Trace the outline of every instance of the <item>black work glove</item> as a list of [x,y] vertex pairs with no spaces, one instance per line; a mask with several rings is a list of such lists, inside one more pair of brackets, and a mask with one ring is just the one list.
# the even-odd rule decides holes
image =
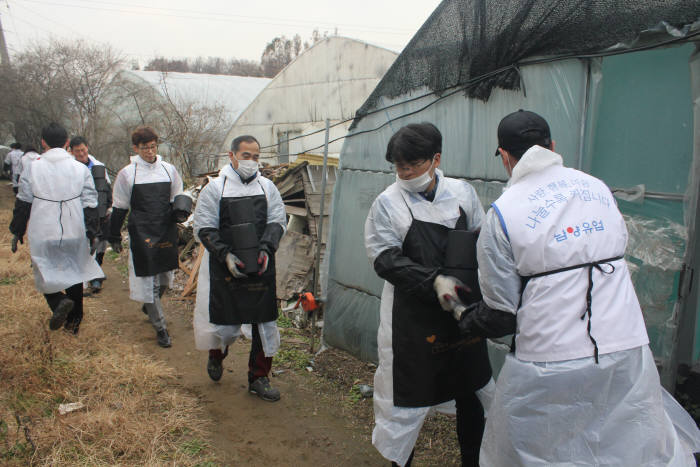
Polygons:
[[189,214],[187,211],[177,210],[173,210],[172,214],[172,218],[175,223],[180,223],[184,222],[189,218]]
[[480,296],[472,291],[471,288],[465,285],[463,285],[455,288],[456,292],[459,299],[467,306],[475,303],[480,301]]
[[489,338],[495,338],[504,336],[515,333],[517,325],[517,319],[515,314],[508,312],[492,309],[482,300],[468,306],[458,324],[461,334]]
[[13,213],[13,217],[9,227],[10,232],[17,237],[22,238],[26,231],[31,212],[32,204],[24,201],[19,198],[16,198]]
[[23,244],[23,240],[22,237],[18,237],[17,235],[14,235],[11,242],[11,249],[12,253],[15,253],[17,251],[18,247],[17,248],[17,243]]
[[113,207],[113,209],[110,218],[110,225],[109,230],[108,239],[114,250],[114,243],[121,243],[121,228],[127,215],[128,211],[127,209],[122,209]]

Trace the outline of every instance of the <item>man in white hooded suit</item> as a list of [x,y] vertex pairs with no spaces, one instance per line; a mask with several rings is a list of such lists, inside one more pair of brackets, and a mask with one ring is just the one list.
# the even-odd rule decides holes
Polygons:
[[252,339],[248,373],[249,391],[267,401],[273,402],[280,399],[280,392],[271,386],[268,377],[274,356],[279,348],[280,338],[276,322],[277,314],[275,263],[274,256],[286,227],[286,213],[280,193],[272,181],[260,176],[258,169],[260,146],[253,136],[245,135],[234,138],[229,155],[231,162],[221,169],[218,177],[210,181],[200,193],[194,215],[194,232],[206,248],[199,271],[194,320],[196,349],[210,351],[206,369],[212,380],[217,381],[222,377],[222,362],[228,352],[228,347],[240,334],[242,324],[252,325]]
[[45,151],[40,158],[25,167],[21,178],[10,230],[13,234],[12,251],[17,251],[17,242],[22,243],[23,235],[28,232],[33,270],[37,289],[44,294],[53,314],[49,323],[50,329],[55,330],[64,325],[70,331],[77,334],[83,313],[82,292],[82,282],[104,277],[101,268],[91,256],[90,243],[97,231],[97,193],[90,171],[71,156],[65,149],[68,143],[67,131],[55,122],[42,129],[42,145]]

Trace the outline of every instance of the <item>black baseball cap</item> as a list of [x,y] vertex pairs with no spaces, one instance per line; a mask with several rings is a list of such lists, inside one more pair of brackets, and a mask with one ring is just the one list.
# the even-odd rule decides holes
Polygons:
[[[534,145],[540,145],[548,148],[551,144],[551,135],[549,126],[544,118],[533,112],[521,109],[504,117],[499,124],[497,132],[498,140],[498,147],[502,148],[510,152],[525,151]],[[499,152],[497,148],[495,156],[499,156]]]

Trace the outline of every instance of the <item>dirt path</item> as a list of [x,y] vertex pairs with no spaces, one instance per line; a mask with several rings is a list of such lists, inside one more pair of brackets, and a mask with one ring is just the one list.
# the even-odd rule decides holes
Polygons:
[[124,257],[115,260],[105,258],[104,271],[108,278],[101,293],[86,299],[86,320],[90,319],[90,313],[104,313],[111,316],[115,332],[142,352],[165,362],[178,372],[178,379],[183,389],[195,393],[204,404],[212,425],[212,438],[207,440],[217,452],[224,465],[257,465],[330,466],[387,465],[371,445],[366,427],[353,426],[340,401],[319,392],[314,382],[315,375],[286,371],[271,380],[282,392],[282,399],[275,403],[265,402],[247,392],[247,364],[249,341],[238,341],[232,346],[228,357],[224,362],[224,376],[218,384],[210,380],[205,369],[207,353],[195,350],[192,326],[192,309],[195,302],[179,300],[176,293],[169,292],[163,300],[173,345],[169,350],[156,346],[154,331],[138,304],[128,299],[128,279],[123,275]]

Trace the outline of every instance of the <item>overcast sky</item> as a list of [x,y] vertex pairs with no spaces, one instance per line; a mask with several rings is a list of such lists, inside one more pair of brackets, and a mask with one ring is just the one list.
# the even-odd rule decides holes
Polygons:
[[196,2],[180,0],[15,0],[0,0],[0,16],[11,55],[34,43],[53,37],[64,39],[79,38],[92,42],[108,43],[120,50],[129,58],[137,58],[142,66],[153,56],[180,57],[210,56],[259,60],[265,46],[274,36],[285,35],[290,38],[298,33],[304,41],[309,40],[314,29],[340,35],[358,39],[399,52],[407,43],[440,2],[440,0],[290,0],[261,0],[244,2],[235,0],[203,0]]

